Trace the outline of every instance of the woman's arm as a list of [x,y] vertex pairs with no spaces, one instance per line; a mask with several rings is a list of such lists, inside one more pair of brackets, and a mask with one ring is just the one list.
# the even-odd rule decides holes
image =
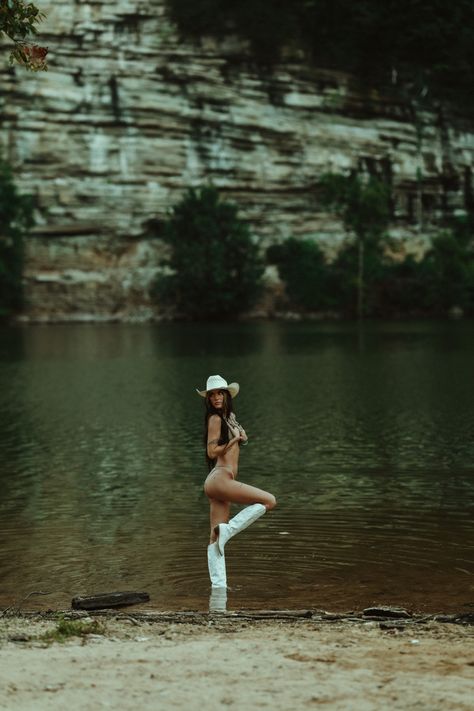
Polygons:
[[227,421],[227,422],[233,433],[237,435],[239,432],[241,442],[246,444],[248,441],[248,437],[244,429],[237,421],[234,413],[231,413]]
[[208,425],[208,430],[207,451],[208,457],[212,460],[216,459],[219,456],[223,455],[240,440],[241,436],[240,435],[233,437],[227,444],[217,445],[221,435],[221,418],[217,415],[213,415],[209,418]]

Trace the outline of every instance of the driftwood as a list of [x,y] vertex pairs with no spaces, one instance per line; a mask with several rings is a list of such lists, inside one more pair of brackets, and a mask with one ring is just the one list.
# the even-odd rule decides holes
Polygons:
[[278,619],[288,619],[311,618],[313,617],[313,611],[309,610],[260,610],[242,611],[243,610],[234,612],[224,613],[225,615],[230,617],[235,616],[241,619],[245,618],[255,620]]
[[385,606],[379,606],[375,607],[365,608],[363,612],[364,617],[381,618],[406,619],[413,617],[406,609],[397,607]]
[[85,596],[77,596],[73,598],[71,604],[73,609],[94,610],[139,604],[150,601],[149,593],[143,592],[112,592],[108,593]]
[[309,610],[247,610],[243,609],[225,612],[173,611],[155,611],[151,610],[121,611],[106,608],[96,609],[89,608],[89,613],[85,609],[9,612],[8,616],[17,618],[53,620],[62,619],[79,619],[91,616],[114,620],[126,620],[134,624],[189,624],[207,626],[214,624],[230,626],[241,623],[253,623],[263,625],[267,622],[293,623],[316,625],[329,623],[364,624],[378,624],[383,629],[408,627],[431,622],[436,623],[447,623],[465,626],[474,625],[474,614],[464,612],[449,614],[413,614],[406,618],[386,618],[363,614],[365,611],[353,611],[349,613],[333,613],[319,609]]
[[43,596],[53,594],[52,592],[32,591],[25,596],[24,596],[20,602],[6,608],[0,611],[0,617],[15,616],[21,614],[21,608],[23,604],[33,596]]

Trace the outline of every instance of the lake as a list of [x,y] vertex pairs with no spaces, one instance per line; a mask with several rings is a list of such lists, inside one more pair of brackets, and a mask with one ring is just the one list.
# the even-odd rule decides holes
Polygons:
[[118,590],[148,591],[152,601],[143,608],[165,610],[207,610],[210,592],[206,558],[209,529],[208,503],[201,487],[207,472],[202,441],[204,405],[194,388],[203,389],[210,373],[242,385],[234,407],[251,440],[241,453],[239,479],[274,493],[279,505],[227,545],[228,609],[263,608],[354,610],[373,604],[396,604],[427,612],[474,611],[474,323],[469,321],[424,322],[310,323],[165,324],[147,325],[71,325],[4,327],[0,330],[0,608],[53,609],[69,607],[72,596]]

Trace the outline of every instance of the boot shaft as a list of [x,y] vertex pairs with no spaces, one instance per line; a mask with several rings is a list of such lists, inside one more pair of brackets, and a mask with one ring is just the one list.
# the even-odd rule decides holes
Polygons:
[[257,520],[259,518],[266,512],[266,507],[262,504],[257,503],[246,507],[236,514],[227,524],[229,534],[228,538],[242,531]]

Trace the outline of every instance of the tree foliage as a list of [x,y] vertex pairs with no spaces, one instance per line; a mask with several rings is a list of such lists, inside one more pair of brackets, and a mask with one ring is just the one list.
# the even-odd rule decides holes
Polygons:
[[424,304],[438,312],[448,310],[453,307],[459,307],[464,311],[471,312],[474,308],[474,221],[468,217],[463,220],[456,220],[451,229],[445,230],[435,237],[431,248],[426,254],[422,263],[425,285]]
[[348,175],[329,173],[323,174],[318,182],[319,194],[322,202],[341,216],[347,230],[354,233],[358,238],[367,242],[377,242],[381,237],[388,226],[390,217],[390,191],[385,182],[374,176],[362,177],[354,172]]
[[10,55],[10,63],[16,62],[33,71],[47,70],[46,56],[49,50],[32,42],[30,38],[37,34],[36,25],[44,19],[44,14],[32,3],[28,3],[21,0],[0,0],[0,39],[3,34],[15,43]]
[[336,262],[336,267],[341,264],[351,265],[353,270],[349,284],[349,294],[351,285],[357,293],[357,313],[359,318],[363,318],[366,307],[365,300],[366,292],[375,278],[382,251],[381,244],[390,220],[390,192],[388,186],[381,180],[374,176],[363,178],[354,173],[348,175],[325,173],[319,181],[321,201],[342,218],[346,229],[355,235],[355,245],[350,245],[340,253]]
[[454,0],[448,4],[443,0],[358,0],[291,0],[193,0],[168,0],[171,16],[183,33],[192,36],[213,35],[220,37],[233,32],[248,40],[257,61],[273,62],[281,56],[282,49],[294,46],[304,50],[309,60],[319,67],[340,69],[352,72],[371,83],[380,82],[409,90],[411,97],[446,98],[474,111],[474,98],[472,90],[472,75],[474,67],[474,3],[470,0]]
[[0,316],[8,315],[21,307],[22,299],[23,241],[25,236],[33,224],[31,197],[20,195],[14,183],[10,167],[0,158]]
[[[469,316],[474,315],[474,217],[468,216],[454,220],[451,226],[434,237],[431,247],[420,260],[408,255],[402,260],[389,259],[385,253],[383,241],[372,242],[365,254],[365,269],[366,291],[364,309],[366,315],[374,317],[431,316],[443,316],[456,309]],[[319,269],[312,271],[308,266],[309,258],[302,259],[302,255],[308,248],[295,248],[295,240],[291,238],[278,247],[277,254],[285,256],[277,262],[280,277],[286,284],[286,292],[292,307],[306,311],[325,311],[329,308],[345,316],[352,317],[356,310],[358,250],[355,241],[348,242],[339,252],[332,263],[318,259]],[[275,263],[274,247],[268,250],[268,261]],[[301,298],[301,288],[307,297],[303,302]],[[314,244],[315,253],[320,253],[318,246]]]
[[257,245],[253,242],[247,224],[238,217],[237,206],[232,203],[220,200],[218,192],[214,187],[207,186],[200,189],[190,189],[173,210],[172,214],[158,235],[169,245],[171,254],[164,264],[170,272],[158,278],[154,292],[159,303],[170,304],[181,315],[195,320],[234,318],[254,305],[260,291],[260,281],[263,269]]

